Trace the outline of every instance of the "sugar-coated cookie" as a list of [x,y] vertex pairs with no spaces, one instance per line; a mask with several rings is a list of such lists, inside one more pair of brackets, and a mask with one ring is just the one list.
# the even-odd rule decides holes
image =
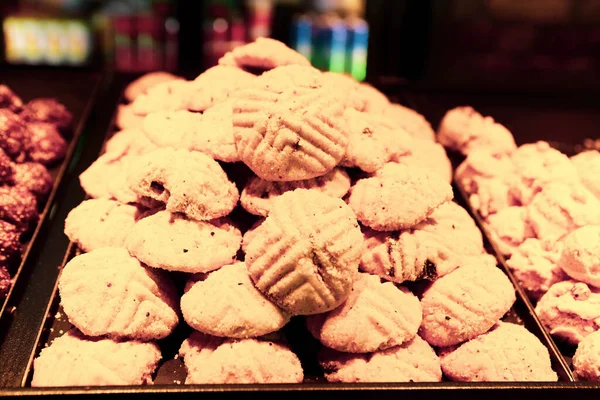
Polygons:
[[425,140],[431,142],[435,142],[435,133],[431,126],[424,116],[409,108],[398,104],[391,103],[389,106],[384,109],[383,115],[387,118],[392,120],[397,128],[401,128],[415,139]]
[[397,287],[391,282],[381,283],[379,276],[360,273],[349,297],[342,305],[330,312],[323,314],[312,315],[307,317],[307,326],[312,335],[324,345],[335,350],[351,353],[364,353],[382,350],[408,342],[415,336],[421,323],[422,315],[421,306],[417,297],[405,288]]
[[280,41],[269,38],[259,37],[255,41],[235,48],[227,53],[219,59],[218,64],[221,65],[233,66],[244,69],[247,68],[262,71],[270,70],[277,67],[288,65],[294,65],[311,66],[310,62],[305,56],[290,48]]
[[274,181],[288,181],[308,179],[323,175],[332,170],[344,156],[348,143],[348,131],[343,115],[348,99],[341,93],[330,89],[323,74],[314,68],[306,66],[290,65],[271,70],[256,78],[253,84],[235,94],[233,123],[236,145],[240,159],[263,179]]
[[27,129],[29,130],[31,143],[28,155],[30,160],[36,162],[46,165],[51,165],[63,159],[67,150],[67,144],[65,140],[61,135],[55,124],[44,122],[33,122],[27,124]]
[[70,240],[76,243],[81,250],[87,252],[104,247],[125,247],[125,241],[141,214],[141,209],[133,205],[125,204],[105,198],[86,200],[70,211],[65,221],[65,233]]
[[115,118],[115,122],[116,126],[120,129],[137,129],[141,128],[144,119],[144,115],[135,114],[133,104],[119,104],[117,110]]
[[199,220],[208,220],[228,215],[236,205],[239,195],[236,187],[229,179],[219,164],[208,156],[199,152],[191,152],[181,149],[161,148],[139,157],[129,170],[128,181],[131,189],[142,202],[149,200],[166,204],[167,210],[173,213],[182,213],[192,219]]
[[498,268],[476,258],[470,258],[456,270],[434,282],[424,293],[421,300],[423,311],[423,320],[419,333],[422,338],[432,345],[442,347],[455,345],[474,338],[490,329],[512,306],[516,299],[514,288],[506,275]]
[[192,111],[204,111],[222,102],[250,84],[254,81],[255,76],[241,69],[231,66],[217,65],[205,71],[192,81],[186,99],[186,108]]
[[255,287],[249,276],[244,263],[240,262],[224,266],[217,271],[210,273],[205,279],[197,281],[191,285],[181,299],[181,308],[184,319],[191,327],[204,333],[220,337],[243,338],[262,336],[279,330],[289,321],[290,316],[266,298]]
[[245,254],[247,252],[247,248],[250,242],[252,241],[256,234],[257,229],[260,227],[265,220],[265,218],[260,218],[243,234],[241,247]]
[[452,182],[453,173],[452,166],[450,159],[448,158],[444,147],[439,144],[429,140],[417,139],[413,139],[410,153],[399,158],[397,162],[409,165],[414,165],[438,174],[446,181],[450,183]]
[[578,154],[572,157],[571,158],[572,163],[575,167],[579,177],[584,186],[598,198],[600,199],[600,179],[597,178],[600,176],[600,152],[597,150],[590,150]]
[[20,232],[28,231],[33,228],[38,219],[37,202],[35,196],[25,188],[21,186],[0,186],[0,219],[12,224],[18,228]]
[[364,354],[358,354],[344,353],[324,348],[319,355],[319,361],[324,371],[327,381],[332,382],[350,383],[369,382],[440,382],[442,378],[442,373],[440,365],[440,360],[430,345],[417,335],[412,340],[400,346],[393,347],[386,350]]
[[379,232],[364,228],[365,245],[360,264],[361,270],[377,275],[387,280],[399,283],[424,279],[433,280],[449,273],[458,267],[466,257],[480,256],[484,252],[482,235],[475,223],[466,210],[453,202],[448,202],[440,206],[425,220],[411,229],[397,232]]
[[304,376],[300,362],[295,354],[285,344],[261,339],[230,339],[211,336],[196,332],[183,342],[179,352],[184,360],[187,370],[186,384],[237,384],[280,383],[301,383]]
[[509,255],[513,253],[519,245],[523,243],[526,239],[535,237],[534,232],[527,218],[527,208],[518,206],[510,206],[498,211],[497,213],[490,215],[486,218],[485,224],[490,233],[492,239],[504,255]]
[[452,199],[452,188],[443,178],[436,174],[418,167],[403,164],[389,163],[377,172],[375,176],[359,180],[352,188],[349,196],[348,203],[361,223],[375,230],[391,231],[411,228],[424,220],[440,205]]
[[192,220],[178,214],[173,214],[167,211],[161,211],[140,220],[132,228],[126,240],[126,247],[133,256],[149,266],[166,270],[192,273],[212,271],[232,262],[240,246],[242,238],[240,231],[227,220],[223,219],[208,221],[200,221]]
[[584,283],[570,280],[554,284],[540,299],[535,310],[540,320],[554,337],[565,341],[575,346],[588,335],[600,329],[600,289],[588,286]]
[[440,123],[437,136],[438,141],[446,147],[460,152],[465,155],[481,149],[491,150],[496,153],[509,153],[516,149],[516,145],[512,133],[502,125],[496,122],[493,118],[488,116],[484,117],[471,107],[467,106],[453,108],[447,112]]
[[35,162],[26,162],[22,163],[17,163],[12,167],[14,168],[13,183],[18,186],[25,188],[36,197],[37,203],[40,205],[44,204],[53,186],[53,182],[51,174],[43,164]]
[[192,82],[184,80],[172,80],[157,84],[147,90],[147,92],[138,96],[130,105],[130,110],[136,117],[143,117],[151,113],[161,111],[167,111],[184,110],[188,108],[188,104],[190,97]]
[[539,339],[522,326],[509,323],[500,323],[490,331],[464,344],[463,344],[449,354],[443,357],[441,363],[444,374],[453,381],[480,382],[513,381],[530,381],[553,382],[558,380],[558,376],[552,369],[548,349],[541,343]]
[[595,332],[590,334],[580,342],[573,358],[573,367],[575,373],[579,379],[587,381],[600,381],[600,331]]
[[13,113],[7,109],[0,109],[0,148],[13,160],[17,162],[24,162],[27,158],[27,154],[30,148],[31,143],[31,134],[21,116]]
[[130,256],[126,249],[109,247],[99,249],[77,256],[67,263],[59,278],[59,288],[63,309],[70,322],[82,332],[90,336],[100,336],[107,335],[112,338],[124,338],[144,340],[160,339],[169,335],[178,323],[176,290],[168,276],[162,272],[142,266],[138,260]]
[[130,189],[127,181],[128,169],[135,155],[126,155],[127,147],[119,147],[119,151],[105,153],[93,162],[79,177],[80,184],[88,196],[95,198],[104,198],[113,199],[123,203],[133,202],[137,201],[137,195]]
[[161,352],[156,344],[137,341],[117,341],[107,338],[96,338],[86,337],[76,330],[72,329],[60,337],[55,339],[50,346],[43,349],[38,357],[34,360],[33,367],[34,371],[31,386],[36,387],[107,386],[126,386],[152,384],[152,376],[161,358]]
[[132,128],[128,129],[124,129],[117,132],[105,143],[105,152],[109,153],[125,155],[141,155],[151,151],[157,148],[155,144],[151,142],[140,128]]
[[600,226],[596,225],[589,225],[575,230],[565,237],[564,245],[559,262],[560,267],[572,278],[600,288]]
[[306,180],[283,182],[275,182],[267,181],[255,176],[250,179],[241,194],[240,203],[245,210],[253,214],[261,216],[267,216],[271,208],[273,201],[284,193],[300,188],[320,191],[332,197],[343,198],[350,188],[351,183],[348,174],[341,168],[336,168],[322,176]]
[[275,200],[268,217],[262,225],[255,230],[253,238],[247,246],[245,261],[249,272],[257,288],[280,307],[292,314],[315,314],[325,312],[335,308],[349,297],[357,273],[360,256],[363,248],[363,239],[355,216],[351,209],[340,199],[330,197],[320,192],[302,189],[285,193]]
[[554,284],[568,279],[568,277],[559,266],[558,262],[561,252],[563,246],[562,242],[557,242],[543,241],[534,238],[530,238],[517,247],[508,261],[507,259],[507,264],[521,285],[533,299],[538,300]]
[[71,126],[73,117],[70,111],[62,104],[53,98],[37,98],[28,102],[23,108],[22,112],[19,114],[24,121],[29,122],[46,122],[54,124],[63,132],[67,131]]
[[127,101],[132,102],[139,96],[147,92],[152,87],[164,82],[175,80],[179,80],[182,78],[165,71],[155,71],[147,73],[136,79],[127,85],[124,91],[124,96]]

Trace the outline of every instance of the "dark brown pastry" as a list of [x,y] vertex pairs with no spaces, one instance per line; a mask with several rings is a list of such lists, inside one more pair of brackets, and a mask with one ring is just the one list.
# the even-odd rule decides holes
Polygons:
[[14,174],[13,181],[15,185],[25,188],[35,196],[39,205],[43,204],[52,187],[52,178],[45,166],[39,163],[31,162],[25,162],[27,163],[14,164]]
[[0,219],[13,224],[22,232],[29,231],[36,222],[38,217],[37,204],[35,196],[25,188],[20,186],[0,186]]
[[9,269],[13,268],[20,260],[21,252],[20,233],[14,225],[4,221],[0,220],[0,269],[5,267]]
[[6,85],[0,85],[0,109],[7,109],[15,113],[19,113],[22,110],[23,104],[22,100]]
[[9,157],[18,162],[24,161],[30,146],[30,137],[31,135],[20,116],[7,109],[0,109],[0,148],[4,150]]
[[12,180],[14,172],[12,160],[10,158],[2,148],[0,148],[0,185],[8,184],[12,183]]
[[68,111],[64,105],[52,98],[38,98],[27,103],[24,107],[21,115],[26,122],[48,122],[56,125],[58,129],[64,132],[70,128],[72,121],[72,114]]
[[3,301],[5,299],[12,284],[10,275],[5,267],[0,267],[0,301]]
[[31,134],[31,146],[29,152],[29,159],[33,161],[41,163],[45,165],[50,165],[64,158],[67,148],[67,144],[54,124],[45,122],[30,122],[27,126]]

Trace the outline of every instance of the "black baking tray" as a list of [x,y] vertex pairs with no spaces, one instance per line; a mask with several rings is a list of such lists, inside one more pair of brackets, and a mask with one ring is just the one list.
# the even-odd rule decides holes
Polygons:
[[60,102],[73,114],[72,132],[67,136],[68,146],[65,157],[60,163],[48,168],[53,180],[53,185],[46,202],[40,212],[38,221],[28,241],[23,246],[22,260],[13,274],[13,283],[6,297],[0,304],[0,320],[5,312],[10,312],[12,308],[8,307],[11,303],[10,299],[14,288],[21,283],[26,273],[25,267],[39,234],[50,215],[57,190],[73,156],[75,148],[80,137],[88,115],[91,109],[100,80],[100,74],[88,72],[76,72],[67,76],[62,72],[47,70],[17,69],[2,70],[0,77],[0,83],[8,85],[14,92],[26,102],[35,98],[46,97],[56,98]]

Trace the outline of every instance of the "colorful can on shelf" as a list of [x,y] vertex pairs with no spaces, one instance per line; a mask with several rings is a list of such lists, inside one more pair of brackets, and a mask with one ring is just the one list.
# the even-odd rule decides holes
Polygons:
[[341,73],[345,72],[346,56],[346,44],[348,31],[344,22],[339,17],[332,15],[327,15],[320,18],[313,31],[313,45],[314,52],[312,58],[313,65],[318,68],[324,70]]
[[348,37],[346,48],[346,61],[345,72],[353,76],[356,80],[360,81],[365,80],[367,68],[367,59],[369,35],[369,27],[367,22],[362,19],[354,19],[347,21]]
[[295,18],[292,25],[292,30],[291,34],[292,38],[293,48],[308,59],[311,60],[312,54],[312,32],[313,26],[311,17],[304,15]]

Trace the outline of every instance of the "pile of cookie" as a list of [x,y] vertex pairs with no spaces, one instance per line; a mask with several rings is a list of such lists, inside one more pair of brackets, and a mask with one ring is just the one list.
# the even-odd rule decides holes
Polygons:
[[543,141],[527,144],[517,147],[510,132],[490,117],[484,117],[469,107],[459,107],[448,112],[440,125],[439,140],[450,148],[463,153],[467,157],[456,171],[456,181],[469,193],[471,206],[485,219],[487,228],[499,249],[508,259],[507,263],[526,291],[537,304],[536,311],[540,319],[554,337],[570,345],[579,346],[573,361],[575,373],[583,380],[600,380],[600,316],[600,153],[596,150],[584,151],[570,158]]
[[12,284],[11,276],[20,262],[23,244],[28,239],[38,220],[38,212],[44,205],[52,186],[52,178],[46,167],[54,165],[64,158],[67,148],[65,137],[69,134],[72,117],[69,111],[54,99],[40,97],[25,104],[7,85],[0,85],[0,304],[4,299]]
[[[59,279],[60,302],[74,330],[55,340],[35,361],[32,386],[148,384],[161,356],[155,341],[169,336],[178,324],[185,322],[195,332],[183,342],[179,352],[187,369],[186,384],[261,383],[296,383],[304,381],[303,367],[280,331],[293,318],[304,319],[307,330],[323,345],[318,359],[329,382],[420,382],[447,379],[462,381],[527,380],[556,381],[545,346],[522,326],[500,322],[515,302],[515,288],[484,249],[481,234],[468,212],[452,201],[451,165],[428,122],[413,110],[391,103],[380,91],[345,76],[317,71],[305,58],[275,40],[261,39],[228,53],[219,64],[192,81],[171,78],[151,86],[152,76],[134,83],[127,91],[138,94],[130,105],[134,124],[116,133],[106,144],[105,153],[80,176],[81,184],[90,198],[69,213],[64,231],[83,253],[67,263]],[[174,282],[183,278],[186,284],[179,290]]]

